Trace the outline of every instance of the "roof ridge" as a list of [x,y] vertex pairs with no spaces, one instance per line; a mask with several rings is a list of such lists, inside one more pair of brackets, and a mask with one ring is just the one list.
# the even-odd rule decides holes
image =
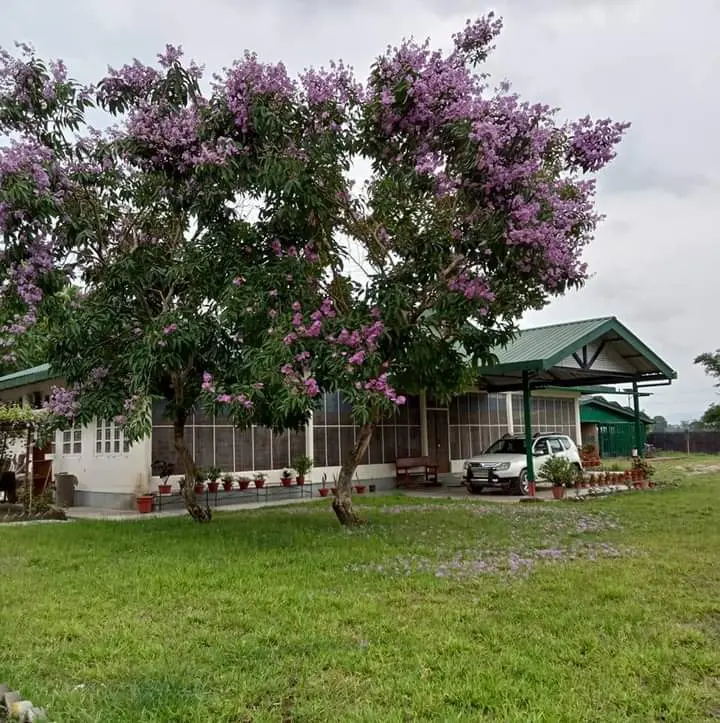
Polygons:
[[603,323],[613,320],[617,322],[617,318],[613,316],[607,316],[605,317],[597,317],[572,321],[528,327],[518,329],[518,332],[538,330],[568,326],[588,323],[592,322]]

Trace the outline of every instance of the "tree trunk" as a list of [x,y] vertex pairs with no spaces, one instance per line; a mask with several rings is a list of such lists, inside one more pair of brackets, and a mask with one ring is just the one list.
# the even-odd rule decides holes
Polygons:
[[197,474],[197,468],[193,458],[186,446],[184,433],[186,413],[178,411],[173,424],[174,436],[174,447],[182,463],[185,481],[181,483],[181,491],[186,508],[193,519],[199,522],[210,522],[212,515],[211,510],[207,506],[204,510],[198,505],[194,488]]
[[344,459],[337,482],[336,493],[333,503],[333,509],[341,524],[348,526],[358,525],[364,523],[354,511],[352,503],[352,479],[359,464],[368,447],[375,429],[375,423],[371,422],[361,427],[359,435],[354,446]]

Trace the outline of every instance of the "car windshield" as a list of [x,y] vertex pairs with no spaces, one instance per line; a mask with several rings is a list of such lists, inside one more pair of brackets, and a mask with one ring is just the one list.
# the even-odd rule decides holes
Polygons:
[[495,442],[486,450],[485,454],[525,454],[526,452],[525,442],[523,439],[511,438],[506,439],[500,439]]

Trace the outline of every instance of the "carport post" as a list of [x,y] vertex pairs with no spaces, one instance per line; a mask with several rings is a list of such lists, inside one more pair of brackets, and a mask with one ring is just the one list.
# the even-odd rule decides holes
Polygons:
[[644,456],[641,446],[641,427],[640,406],[638,388],[637,382],[633,382],[634,419],[635,429],[635,446],[638,456]]
[[535,496],[535,483],[534,460],[532,446],[532,442],[533,438],[532,433],[531,422],[532,418],[531,413],[531,395],[529,375],[528,371],[522,371],[523,398],[524,429],[526,452],[526,464],[529,496]]

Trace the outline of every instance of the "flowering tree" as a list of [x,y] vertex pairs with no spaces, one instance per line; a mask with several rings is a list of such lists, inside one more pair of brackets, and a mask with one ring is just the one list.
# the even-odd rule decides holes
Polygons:
[[[195,471],[181,434],[188,411],[199,402],[230,414],[236,424],[261,423],[282,427],[302,422],[323,391],[342,390],[361,429],[355,447],[343,462],[333,506],[342,523],[356,523],[349,483],[379,421],[405,402],[404,394],[427,390],[443,397],[465,389],[494,345],[509,341],[523,312],[583,283],[587,273],[580,256],[599,219],[593,208],[593,175],[610,160],[626,126],[606,120],[559,123],[550,107],[525,103],[505,87],[491,91],[474,67],[485,59],[502,24],[491,15],[464,27],[447,54],[409,40],[379,56],[363,86],[341,62],[291,79],[282,64],[262,64],[250,53],[216,77],[209,94],[200,92],[198,67],[181,65],[179,51],[169,46],[155,69],[137,62],[111,74],[91,90],[70,82],[61,63],[46,67],[31,55],[19,60],[6,55],[0,77],[0,125],[14,140],[0,155],[0,227],[4,235],[6,340],[46,313],[62,323],[52,338],[51,360],[74,387],[56,393],[52,407],[66,417],[120,415],[132,439],[148,433],[150,400],[165,397],[174,418],[176,446],[188,476]],[[95,104],[116,117],[117,124],[101,134],[85,127],[85,112]],[[80,283],[81,293],[75,304],[60,311],[54,300],[63,283]],[[357,189],[350,174],[359,159],[371,167],[369,178]],[[200,517],[189,489],[188,506]],[[350,273],[353,259],[363,272]]]
[[473,68],[485,59],[502,23],[491,15],[468,25],[453,37],[454,48],[446,54],[409,39],[378,58],[362,92],[347,93],[353,83],[344,72],[317,74],[295,89],[285,83],[277,96],[328,122],[335,137],[334,152],[341,155],[347,168],[359,157],[371,164],[370,178],[357,190],[348,178],[338,194],[326,198],[333,232],[332,249],[344,260],[356,260],[363,273],[353,275],[337,263],[326,264],[322,284],[325,296],[319,308],[295,302],[289,328],[276,325],[275,334],[283,339],[277,350],[288,386],[319,383],[321,389],[340,389],[351,403],[360,430],[353,450],[343,460],[333,507],[343,523],[357,523],[351,500],[351,480],[379,421],[405,400],[404,394],[427,390],[442,398],[461,391],[476,380],[478,364],[489,361],[492,347],[510,341],[520,315],[586,280],[586,267],[580,257],[600,218],[593,210],[594,174],[610,160],[627,125],[585,118],[570,124],[556,123],[555,112],[545,105],[524,103],[505,86],[492,92]]
[[[275,83],[250,54],[219,78],[209,97],[200,91],[201,70],[194,64],[183,67],[179,50],[168,46],[155,69],[136,62],[111,73],[94,88],[86,88],[68,79],[62,63],[44,64],[25,46],[19,59],[5,53],[0,58],[0,127],[8,142],[0,151],[0,231],[3,240],[2,339],[10,362],[30,329],[47,325],[47,350],[55,372],[67,380],[67,387],[54,389],[48,405],[59,425],[113,418],[132,442],[150,433],[152,402],[163,399],[174,427],[175,448],[185,473],[184,493],[189,511],[200,521],[209,515],[197,506],[193,490],[196,468],[183,437],[186,420],[218,369],[234,386],[233,394],[217,394],[210,400],[241,426],[255,422],[283,429],[303,424],[315,398],[312,383],[302,395],[292,394],[274,357],[274,339],[266,333],[272,306],[290,311],[291,302],[316,298],[320,252],[329,257],[307,214],[330,193],[336,168],[321,157],[326,152],[307,119],[296,135],[307,134],[302,158],[290,142],[273,94],[252,87],[252,77]],[[108,112],[112,126],[101,132],[88,127],[87,110]],[[299,183],[304,208],[287,201]],[[311,162],[319,166],[312,172],[304,167]]]

